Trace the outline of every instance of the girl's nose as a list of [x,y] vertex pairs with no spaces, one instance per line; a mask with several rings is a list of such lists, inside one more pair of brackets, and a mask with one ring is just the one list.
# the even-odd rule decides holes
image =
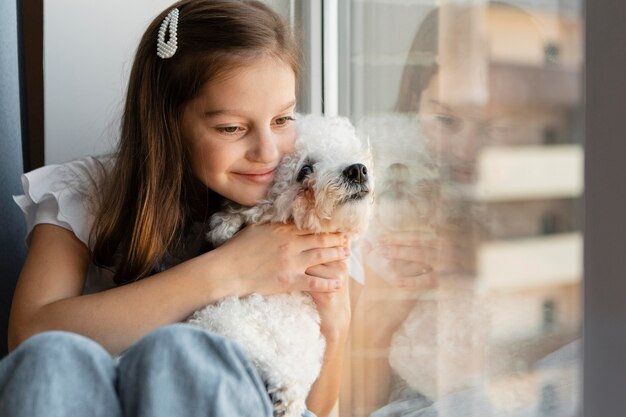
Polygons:
[[474,161],[481,147],[481,145],[484,139],[482,135],[485,135],[485,130],[480,123],[472,122],[474,123],[467,123],[463,130],[456,135],[454,147],[451,150],[452,154],[459,160]]
[[277,142],[278,139],[274,133],[269,129],[264,129],[258,131],[251,139],[251,144],[247,156],[248,159],[255,162],[268,163],[275,162],[279,157],[278,143]]

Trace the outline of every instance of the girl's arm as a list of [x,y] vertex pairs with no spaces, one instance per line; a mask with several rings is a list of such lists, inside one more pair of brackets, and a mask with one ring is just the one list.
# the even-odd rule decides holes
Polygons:
[[348,331],[345,331],[346,335],[339,340],[332,341],[327,340],[326,349],[322,369],[318,378],[312,387],[306,402],[307,408],[311,411],[318,417],[325,417],[329,415],[337,401],[341,384],[344,353],[346,345]]
[[[36,226],[32,233],[29,251],[15,291],[9,327],[9,349],[13,349],[31,335],[48,330],[66,330],[81,334],[93,339],[115,354],[120,353],[146,333],[161,325],[183,320],[195,309],[239,290],[235,282],[226,279],[219,281],[208,278],[218,276],[217,262],[197,258],[147,279],[99,293],[81,296],[89,261],[88,249],[72,232],[57,226],[44,224]],[[202,262],[207,266],[206,272],[195,266]]]
[[183,321],[195,311],[228,295],[244,295],[252,292],[271,293],[298,290],[335,291],[335,284],[332,280],[305,275],[304,270],[324,259],[329,260],[346,259],[342,236],[333,234],[321,236],[296,236],[291,228],[266,225],[247,228],[220,248],[199,256],[146,279],[95,294],[81,295],[89,261],[88,249],[72,232],[55,225],[42,224],[35,227],[31,235],[30,248],[14,294],[9,327],[9,350],[13,349],[28,337],[45,330],[65,330],[84,335],[98,342],[113,354],[119,354],[152,330],[162,325]]
[[[350,324],[352,311],[357,301],[361,291],[361,285],[347,275],[347,267],[344,262],[334,262],[336,273],[345,276],[349,284],[342,290],[332,294],[312,294],[320,312],[322,332],[326,339],[326,349],[320,375],[313,385],[306,402],[309,410],[319,417],[324,417],[329,415],[337,401],[341,384],[344,357],[347,341],[350,331]],[[334,275],[333,271],[327,272],[317,269],[316,275],[329,277]]]

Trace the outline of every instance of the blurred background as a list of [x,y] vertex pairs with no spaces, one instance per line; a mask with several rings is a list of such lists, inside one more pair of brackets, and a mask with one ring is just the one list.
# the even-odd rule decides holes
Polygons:
[[377,183],[376,216],[362,247],[367,282],[354,318],[349,375],[340,406],[340,416],[575,416],[580,414],[582,241],[583,149],[582,85],[583,29],[580,3],[572,1],[371,1],[351,1],[338,22],[348,21],[350,28],[339,55],[339,113],[349,116],[373,145]]

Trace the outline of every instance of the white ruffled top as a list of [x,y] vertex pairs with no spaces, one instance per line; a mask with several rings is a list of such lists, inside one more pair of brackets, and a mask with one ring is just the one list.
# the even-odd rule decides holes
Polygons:
[[[69,230],[80,240],[89,248],[89,237],[94,219],[94,211],[90,204],[89,194],[93,192],[93,186],[97,184],[110,166],[111,159],[105,158],[98,160],[89,156],[63,164],[48,165],[22,175],[22,183],[24,194],[12,197],[24,213],[26,224],[26,243],[28,244],[32,230],[38,224],[54,224]],[[90,263],[83,292],[85,294],[101,291],[115,286],[112,280],[113,272],[100,268]]]
[[[94,221],[94,209],[90,197],[93,192],[93,186],[99,182],[112,166],[112,158],[97,159],[90,156],[63,164],[48,165],[22,175],[22,183],[24,194],[13,197],[24,213],[26,222],[26,241],[28,245],[31,232],[37,224],[53,224],[72,231],[86,246],[90,247],[89,237]],[[114,287],[112,271],[100,268],[90,263],[83,292],[87,294],[101,291]],[[364,283],[364,276],[358,245],[353,245],[352,256],[349,262],[349,274],[359,283]],[[167,268],[193,256],[180,256],[174,259],[167,259],[165,263]],[[201,228],[192,226],[193,238],[202,234],[197,231]],[[196,251],[199,245],[190,245]]]

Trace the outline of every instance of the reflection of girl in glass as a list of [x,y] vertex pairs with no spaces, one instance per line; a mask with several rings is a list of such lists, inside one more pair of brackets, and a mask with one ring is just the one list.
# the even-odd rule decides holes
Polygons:
[[[387,357],[378,356],[367,363],[371,384],[364,382],[364,398],[372,399],[371,407],[396,401],[406,407],[403,414],[391,405],[379,410],[375,415],[423,416],[415,412],[450,394],[461,401],[467,390],[486,377],[480,356],[485,355],[483,311],[461,292],[450,291],[448,283],[470,282],[475,275],[474,255],[477,241],[486,235],[484,207],[470,199],[472,186],[481,178],[477,162],[482,148],[488,145],[516,145],[529,142],[525,136],[543,109],[524,100],[535,87],[515,78],[515,74],[502,71],[488,74],[488,56],[481,38],[476,44],[467,44],[462,31],[474,27],[481,18],[488,26],[496,14],[511,18],[511,26],[504,30],[537,35],[538,27],[529,14],[511,5],[494,2],[486,6],[448,6],[432,10],[422,22],[414,38],[402,76],[395,111],[417,119],[419,128],[414,132],[415,138],[423,143],[424,154],[423,161],[435,175],[429,181],[420,183],[428,192],[423,194],[416,186],[412,194],[427,201],[436,221],[434,236],[425,236],[419,228],[394,229],[388,224],[382,224],[374,239],[364,245],[364,257],[367,261],[367,284],[362,297],[369,302],[360,313],[367,324],[367,336],[360,348],[383,352],[392,344],[392,339],[409,314],[413,332],[420,333],[412,361],[402,361],[392,347],[390,360],[394,369],[401,377],[389,373]],[[419,215],[418,210],[404,214],[412,219],[395,218],[388,213],[401,214],[393,202],[394,195],[400,202],[406,190],[402,165],[377,166],[378,172],[389,177],[384,183],[390,185],[385,195],[378,199],[379,218],[393,225],[411,224]],[[493,415],[488,401],[479,405],[481,416]],[[403,193],[392,194],[400,186],[404,186]],[[413,385],[405,382],[401,378],[412,378]],[[502,26],[492,30],[499,36]]]

